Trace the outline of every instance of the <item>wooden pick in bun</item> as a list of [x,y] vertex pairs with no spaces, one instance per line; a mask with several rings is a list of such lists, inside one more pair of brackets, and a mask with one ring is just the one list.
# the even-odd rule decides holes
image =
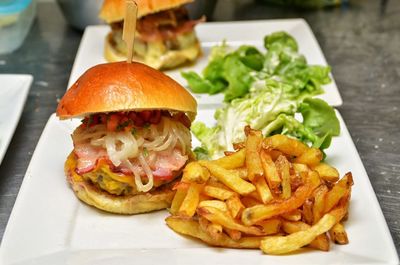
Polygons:
[[[192,0],[137,0],[138,10],[138,16],[134,53],[134,57],[135,61],[142,62],[156,69],[172,69],[186,63],[195,61],[201,53],[200,46],[194,30],[195,25],[205,20],[203,18],[196,20],[190,20],[187,11],[183,5],[194,1]],[[103,20],[110,24],[111,28],[111,32],[106,36],[104,51],[104,55],[107,61],[112,62],[126,60],[127,49],[126,45],[122,40],[123,21],[125,13],[126,5],[125,0],[105,0],[99,15]]]
[[65,171],[68,180],[78,198],[88,204],[109,212],[124,214],[134,214],[157,210],[169,207],[174,194],[172,187],[176,178],[191,156],[191,138],[189,128],[196,114],[197,104],[193,97],[180,85],[164,74],[143,64],[119,62],[98,65],[85,72],[66,93],[57,107],[57,115],[62,119],[79,117],[83,118],[82,123],[72,134],[74,147],[65,164]]

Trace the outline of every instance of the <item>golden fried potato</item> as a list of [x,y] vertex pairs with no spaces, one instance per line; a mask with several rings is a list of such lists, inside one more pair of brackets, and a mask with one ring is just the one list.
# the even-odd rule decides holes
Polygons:
[[306,223],[311,225],[312,224],[314,223],[313,218],[314,218],[313,213],[313,207],[314,201],[312,198],[308,198],[304,203],[302,206],[302,209],[303,219]]
[[293,161],[295,163],[305,164],[309,166],[314,166],[318,165],[323,158],[323,154],[321,150],[317,148],[309,148],[308,150],[301,155],[295,158]]
[[201,184],[206,182],[210,176],[210,174],[208,170],[200,165],[199,163],[195,162],[191,162],[186,165],[186,166],[183,171],[182,181],[186,183],[193,182]]
[[290,174],[290,166],[289,162],[285,156],[279,156],[275,162],[276,168],[280,175],[282,188],[282,192],[281,197],[284,199],[288,199],[291,195],[291,188],[290,179],[291,181]]
[[246,157],[246,149],[242,149],[228,156],[225,156],[214,161],[212,162],[219,166],[224,168],[225,169],[234,169],[239,168],[244,166]]
[[344,244],[348,244],[349,242],[345,229],[342,223],[337,223],[329,230],[329,234],[331,239],[334,243],[343,245]]
[[179,209],[180,208],[182,203],[186,196],[187,192],[187,190],[183,189],[177,189],[177,190],[173,199],[170,210],[170,213],[173,214],[173,215],[178,213]]
[[319,222],[307,229],[302,231],[296,232],[286,236],[268,237],[261,241],[261,248],[264,253],[269,254],[277,255],[289,253],[298,250],[298,249],[311,243],[317,236],[326,232],[334,226],[336,222],[335,216],[329,214],[325,214]]
[[208,161],[200,161],[199,163],[203,166],[207,168],[213,176],[214,176],[220,181],[233,190],[238,193],[242,195],[245,195],[250,193],[256,190],[255,186],[252,184],[240,178],[239,174],[235,174],[234,175],[235,171],[229,171],[223,168]]
[[298,209],[297,209],[293,210],[293,211],[282,214],[281,217],[282,217],[287,220],[290,221],[300,221],[302,218],[302,212]]
[[313,223],[314,223],[318,222],[325,212],[325,199],[328,192],[328,189],[326,185],[322,185],[316,189],[313,196],[314,198],[314,202],[312,211],[313,213]]
[[233,196],[234,196],[235,193],[226,189],[219,187],[212,186],[210,185],[206,185],[203,191],[207,196],[215,198],[223,201],[228,199]]
[[179,209],[178,214],[178,215],[186,217],[191,217],[195,214],[199,201],[200,193],[203,187],[201,184],[193,183],[191,183],[186,195]]
[[266,177],[270,189],[274,190],[280,190],[281,180],[278,171],[274,162],[269,154],[264,150],[260,152],[260,156],[265,177]]
[[325,203],[325,212],[327,212],[331,210],[340,200],[342,198],[348,194],[350,193],[350,189],[353,184],[353,181],[351,173],[347,173],[344,177],[335,184],[331,190],[327,193]]
[[333,167],[325,163],[320,163],[316,165],[311,167],[311,169],[317,171],[322,179],[329,182],[337,182],[339,179],[339,173],[336,168]]
[[276,149],[288,155],[293,156],[300,156],[304,153],[309,149],[309,147],[303,143],[295,139],[290,138],[284,135],[279,134],[269,137],[265,138],[263,144],[264,148],[269,149],[269,148],[274,149]]
[[261,131],[251,130],[250,130],[247,137],[246,142],[246,157],[245,162],[248,172],[248,178],[251,182],[252,181],[257,177],[261,177],[264,175],[264,171],[261,163],[260,154],[262,140],[262,136]]
[[242,237],[237,241],[232,239],[228,236],[222,233],[220,238],[217,240],[213,238],[207,233],[202,230],[198,222],[193,220],[173,216],[169,216],[166,220],[167,225],[173,230],[178,233],[190,236],[200,239],[210,245],[231,248],[236,248],[255,249],[259,248],[261,240],[265,237]]
[[273,218],[271,219],[265,220],[257,223],[255,224],[257,227],[261,227],[264,235],[271,235],[279,233],[281,228],[282,223],[281,219],[277,218]]
[[222,201],[218,200],[202,200],[198,205],[198,207],[213,207],[225,212],[228,211],[228,208],[226,203]]
[[243,211],[245,207],[244,206],[237,195],[235,195],[226,200],[227,207],[230,213],[233,218],[237,218],[238,215]]
[[251,225],[260,221],[274,217],[279,215],[285,213],[292,211],[300,207],[311,194],[313,190],[313,187],[311,183],[307,183],[300,187],[293,193],[292,197],[281,202],[272,204],[264,205],[257,205],[250,208],[247,208],[243,211],[241,221],[246,225]]
[[258,193],[260,198],[261,198],[261,201],[265,204],[272,200],[273,198],[273,196],[263,176],[260,176],[253,179],[253,184],[255,185],[257,193]]
[[[290,234],[295,233],[299,231],[303,231],[309,229],[310,225],[300,221],[285,221],[285,219],[282,223],[282,228],[285,233]],[[317,236],[308,246],[312,248],[317,249],[324,251],[328,251],[329,249],[329,241],[326,235],[327,234],[320,234],[322,235]]]
[[252,226],[246,226],[239,223],[231,217],[228,213],[220,211],[221,210],[211,207],[200,207],[197,209],[197,213],[208,220],[213,223],[219,224],[227,228],[240,231],[246,234],[251,235],[259,236],[263,235],[263,233],[259,228]]
[[236,241],[240,240],[241,236],[242,238],[242,233],[240,231],[227,228],[224,228],[224,230],[229,237]]

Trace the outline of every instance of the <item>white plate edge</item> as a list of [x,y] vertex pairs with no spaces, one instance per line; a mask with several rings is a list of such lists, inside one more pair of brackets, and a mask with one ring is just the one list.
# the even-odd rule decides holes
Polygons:
[[16,129],[18,125],[23,112],[24,107],[31,87],[33,80],[34,79],[32,75],[28,74],[4,74],[4,76],[16,76],[17,78],[26,79],[21,82],[21,84],[17,89],[21,91],[22,95],[22,99],[19,103],[15,108],[16,109],[18,113],[16,119],[16,121],[14,121],[10,131],[9,135],[6,136],[6,140],[2,143],[4,143],[4,149],[0,151],[0,164],[1,164],[7,152],[9,145],[10,144],[13,137]]

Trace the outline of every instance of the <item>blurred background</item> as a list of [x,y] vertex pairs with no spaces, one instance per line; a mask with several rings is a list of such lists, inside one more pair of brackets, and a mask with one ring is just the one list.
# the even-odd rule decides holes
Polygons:
[[[0,43],[0,54],[14,51],[21,46],[30,29],[35,17],[39,14],[39,25],[41,20],[40,15],[51,5],[53,10],[47,16],[53,20],[62,17],[70,27],[82,32],[87,25],[103,24],[103,22],[97,17],[102,3],[100,0],[0,0],[0,36],[2,36]],[[296,17],[306,17],[311,14],[322,14],[326,12],[341,12],[350,8],[357,10],[363,5],[364,0],[251,0],[199,0],[187,5],[189,12],[192,18],[198,18],[205,14],[208,21],[223,21],[253,19]],[[390,2],[387,0],[375,1],[375,8],[381,12],[385,12],[386,7]]]

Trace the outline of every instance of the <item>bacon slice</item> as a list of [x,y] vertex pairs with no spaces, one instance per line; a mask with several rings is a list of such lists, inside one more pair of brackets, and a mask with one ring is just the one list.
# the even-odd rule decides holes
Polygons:
[[[163,11],[145,16],[141,18],[137,21],[137,39],[146,42],[163,41],[175,39],[179,35],[181,35],[193,31],[193,29],[197,24],[206,21],[204,16],[199,19],[195,20],[190,20],[186,8],[180,6],[179,8]],[[113,23],[111,25],[112,31],[122,31],[123,27],[123,21],[119,22]]]
[[[111,170],[117,173],[123,173],[130,176],[132,173],[128,168],[123,165],[117,167],[113,166],[109,160],[105,149],[93,146],[88,143],[81,143],[75,145],[74,151],[77,157],[77,161],[76,172],[79,174],[85,174],[95,169],[98,162],[103,159],[107,160],[110,165]],[[147,161],[153,172],[154,178],[157,180],[170,180],[174,175],[174,171],[180,170],[185,164],[189,157],[182,155],[181,150],[175,149],[171,152],[162,152],[149,155]],[[145,173],[137,160],[132,161],[132,165],[137,168],[141,175],[145,177]]]
[[181,150],[175,149],[171,153],[167,154],[161,153],[157,158],[154,164],[149,166],[153,169],[153,174],[156,179],[168,180],[172,178],[173,176],[173,172],[176,171],[180,170],[185,164],[189,157],[182,155]]
[[90,145],[89,143],[84,143],[86,144],[76,144],[74,150],[75,155],[78,157],[77,161],[76,172],[79,174],[83,174],[89,172],[94,169],[98,160],[104,158],[102,159],[107,158],[107,153],[104,149]]
[[205,16],[197,20],[187,20],[180,23],[176,26],[171,26],[155,27],[157,28],[151,27],[141,27],[143,28],[138,27],[138,31],[139,33],[137,37],[141,40],[147,42],[157,41],[162,40],[164,41],[176,38],[176,36],[185,34],[192,31],[195,26],[200,23],[205,21]]

